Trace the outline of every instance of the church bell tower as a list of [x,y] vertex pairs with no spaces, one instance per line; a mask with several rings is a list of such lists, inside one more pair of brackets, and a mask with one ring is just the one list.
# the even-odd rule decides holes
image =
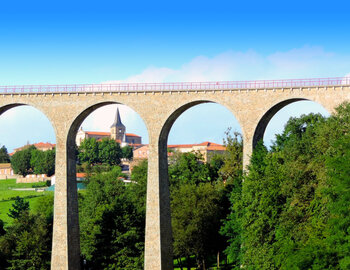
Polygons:
[[126,129],[124,125],[122,124],[119,111],[119,108],[117,108],[117,110],[114,122],[110,128],[111,134],[111,139],[119,140],[121,143],[125,141],[125,131]]

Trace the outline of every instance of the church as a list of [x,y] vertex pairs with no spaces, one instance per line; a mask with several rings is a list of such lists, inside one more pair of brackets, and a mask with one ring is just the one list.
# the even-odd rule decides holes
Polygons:
[[100,140],[104,138],[108,138],[113,139],[120,143],[121,147],[128,145],[133,146],[131,147],[136,148],[142,145],[142,137],[135,134],[130,133],[126,133],[126,128],[123,124],[120,117],[119,108],[117,108],[115,119],[113,123],[110,128],[110,132],[102,132],[88,131],[84,131],[81,126],[76,137],[76,142],[77,146],[80,146],[81,142],[85,139],[91,138],[95,138],[96,140]]

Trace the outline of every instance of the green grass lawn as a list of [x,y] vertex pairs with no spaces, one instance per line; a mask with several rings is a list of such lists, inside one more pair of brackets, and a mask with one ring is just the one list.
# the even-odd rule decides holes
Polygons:
[[13,221],[7,214],[9,210],[14,202],[14,198],[17,196],[24,198],[29,202],[31,209],[35,209],[37,201],[40,196],[44,196],[50,192],[23,191],[17,191],[12,189],[17,188],[32,188],[34,184],[34,186],[38,186],[38,184],[41,186],[45,186],[45,183],[33,183],[35,184],[22,183],[16,184],[16,179],[9,179],[5,180],[0,180],[0,218],[5,222],[6,227]]

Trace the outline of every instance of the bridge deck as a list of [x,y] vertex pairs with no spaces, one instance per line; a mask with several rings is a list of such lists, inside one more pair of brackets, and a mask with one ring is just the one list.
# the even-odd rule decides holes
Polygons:
[[84,93],[89,92],[160,92],[183,91],[195,91],[226,90],[248,90],[263,89],[286,88],[293,88],[323,86],[335,86],[350,85],[350,77],[336,77],[334,78],[288,79],[282,80],[267,80],[245,81],[228,81],[206,82],[183,82],[161,83],[132,83],[104,84],[81,84],[59,85],[16,85],[0,86],[0,93],[3,94],[28,93],[74,93],[80,92]]

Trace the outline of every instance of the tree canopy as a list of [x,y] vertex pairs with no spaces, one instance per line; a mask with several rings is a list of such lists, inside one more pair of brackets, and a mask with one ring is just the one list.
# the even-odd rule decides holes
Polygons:
[[328,118],[315,114],[304,115],[298,118],[291,118],[286,125],[283,133],[277,136],[272,148],[268,150],[259,142],[252,155],[248,173],[244,175],[241,189],[233,189],[231,196],[231,211],[226,221],[222,231],[229,239],[229,246],[225,251],[235,262],[234,266],[238,269],[243,265],[248,269],[350,269],[350,235],[349,231],[350,221],[350,186],[349,181],[350,143],[350,103],[345,103],[336,109],[336,113]]
[[25,176],[33,172],[33,170],[31,166],[31,154],[33,150],[36,150],[35,146],[30,146],[26,148],[13,154],[12,158],[11,159],[11,165],[13,169],[15,174],[19,174]]
[[100,141],[98,141],[94,138],[87,138],[89,139],[84,139],[78,149],[78,158],[81,163],[98,164],[119,165],[121,161],[120,160],[123,155],[122,150],[119,143],[112,139],[104,138]]
[[51,150],[43,151],[37,149],[32,145],[22,150],[18,151],[12,156],[11,161],[11,165],[15,173],[25,176],[32,173],[37,174],[45,174],[49,176],[53,175],[55,172],[55,149]]
[[[82,198],[80,205],[81,251],[84,258],[86,259],[88,267],[95,269],[142,269],[143,263],[144,235],[144,226],[145,220],[144,211],[137,208],[140,204],[144,204],[145,194],[139,198],[135,198],[133,194],[129,189],[132,186],[126,186],[119,178],[121,171],[120,167],[114,167],[112,171],[98,174],[91,176],[88,183],[86,192]],[[136,202],[136,200],[141,200],[141,202]]]
[[10,163],[10,157],[7,151],[7,148],[3,145],[0,149],[0,163]]

